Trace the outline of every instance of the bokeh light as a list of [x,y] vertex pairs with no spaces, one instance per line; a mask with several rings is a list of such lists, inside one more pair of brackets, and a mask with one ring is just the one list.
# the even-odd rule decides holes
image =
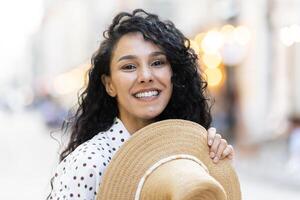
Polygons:
[[246,45],[250,41],[250,37],[251,37],[250,31],[247,27],[243,26],[239,26],[235,28],[233,32],[235,41],[239,44],[242,45]]
[[199,54],[200,50],[200,48],[198,44],[193,40],[189,40],[190,42],[190,47],[194,50],[196,54]]
[[86,64],[85,64],[65,73],[61,74],[54,78],[53,83],[53,87],[55,92],[59,95],[66,95],[73,92],[77,91],[85,85],[86,81],[85,79],[87,70],[88,69],[90,65]]
[[292,24],[294,25],[283,27],[281,28],[279,32],[279,37],[282,44],[288,47],[296,43],[300,42],[300,26],[297,24]]
[[207,74],[207,81],[209,86],[212,87],[216,87],[221,85],[219,84],[221,84],[224,77],[223,76],[222,71],[218,68],[207,68],[205,71],[206,76]]
[[202,56],[202,60],[206,67],[209,68],[215,68],[219,66],[222,62],[222,58],[220,54],[218,53],[210,54],[206,53]]
[[218,52],[224,43],[224,39],[221,33],[217,31],[213,30],[214,31],[209,31],[204,37],[201,43],[201,47],[203,51],[203,52],[207,53],[211,53],[212,54]]
[[233,32],[235,29],[235,27],[229,24],[224,25],[221,29],[220,32],[223,36],[225,43],[230,43],[234,42],[234,37]]

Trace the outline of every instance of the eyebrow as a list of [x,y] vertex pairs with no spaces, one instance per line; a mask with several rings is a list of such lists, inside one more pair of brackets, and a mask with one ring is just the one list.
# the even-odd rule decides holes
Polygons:
[[[117,62],[119,62],[123,60],[135,59],[138,57],[134,55],[126,55],[121,57],[120,57]],[[150,57],[154,57],[160,55],[165,55],[165,53],[161,51],[154,51],[156,52],[152,52],[150,55]]]

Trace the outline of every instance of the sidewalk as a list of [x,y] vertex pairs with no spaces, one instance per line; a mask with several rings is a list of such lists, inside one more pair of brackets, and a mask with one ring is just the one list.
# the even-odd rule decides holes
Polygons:
[[280,200],[284,199],[291,200],[300,200],[300,171],[296,173],[289,171],[286,164],[288,159],[287,152],[287,145],[286,141],[282,140],[267,142],[260,146],[258,150],[255,154],[244,156],[238,155],[237,157],[236,168],[240,177],[243,195],[243,200]]

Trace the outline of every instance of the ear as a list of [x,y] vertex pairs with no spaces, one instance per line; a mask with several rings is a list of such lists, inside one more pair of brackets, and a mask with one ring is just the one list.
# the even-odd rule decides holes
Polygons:
[[101,80],[104,86],[105,86],[106,92],[107,92],[109,96],[114,97],[116,97],[116,91],[112,83],[111,77],[106,75],[102,75],[101,78]]

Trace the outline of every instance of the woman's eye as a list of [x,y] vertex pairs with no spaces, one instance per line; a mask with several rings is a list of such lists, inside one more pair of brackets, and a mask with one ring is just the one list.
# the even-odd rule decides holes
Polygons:
[[155,61],[150,65],[155,66],[159,66],[164,64],[166,62],[164,62],[160,60],[157,60]]
[[123,70],[130,71],[135,69],[135,66],[132,64],[127,64],[129,65],[124,65],[122,68]]

